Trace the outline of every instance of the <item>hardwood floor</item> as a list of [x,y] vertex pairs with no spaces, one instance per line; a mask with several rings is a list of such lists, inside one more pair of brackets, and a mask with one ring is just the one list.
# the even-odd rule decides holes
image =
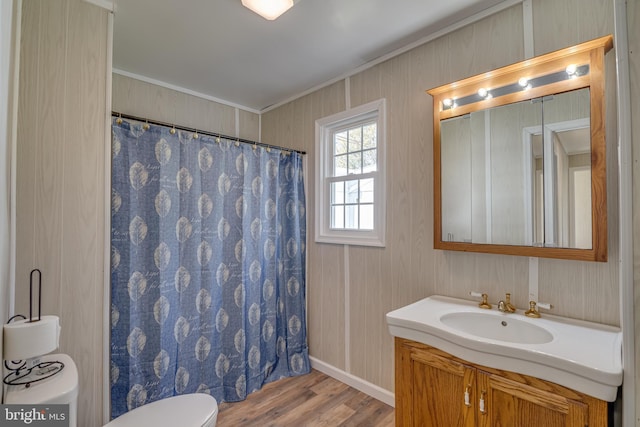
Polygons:
[[220,404],[217,425],[221,427],[241,427],[245,426],[276,427],[317,427],[321,426],[334,427],[358,426],[377,427],[395,426],[393,408],[316,370],[312,370],[309,374],[297,377],[283,379],[266,385],[259,391],[251,394],[242,402]]

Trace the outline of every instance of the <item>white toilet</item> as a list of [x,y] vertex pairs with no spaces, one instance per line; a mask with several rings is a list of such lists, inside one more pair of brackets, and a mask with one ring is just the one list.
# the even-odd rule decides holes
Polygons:
[[[68,405],[68,427],[77,427],[78,369],[71,357],[65,354],[46,354],[58,349],[60,331],[59,318],[55,316],[42,316],[38,314],[38,318],[33,320],[22,319],[3,326],[3,360],[19,360],[6,367],[12,372],[4,378],[7,383],[4,404],[48,405],[59,404]],[[109,422],[105,427],[214,427],[217,421],[218,409],[216,399],[210,395],[199,393],[193,393],[161,399],[134,409]],[[51,414],[59,417],[64,414]]]
[[[210,395],[199,393],[194,393],[166,398],[144,405],[124,414],[108,423],[105,427],[214,427],[217,421],[218,409],[216,399]],[[44,380],[31,383],[29,386],[21,385],[7,386],[4,404],[69,404],[69,427],[77,427],[78,372],[74,361],[67,354],[48,354],[40,358],[42,362],[58,361],[64,364],[64,368],[56,374]]]
[[201,427],[215,427],[218,411],[217,401],[210,395],[198,393],[169,397],[144,405],[124,414],[108,423],[105,427]]
[[[43,363],[56,361],[64,364],[64,368],[56,374],[43,380],[37,381],[28,385],[11,385],[7,386],[4,401],[5,404],[31,404],[35,405],[52,404],[69,404],[69,427],[76,427],[77,420],[78,375],[76,366],[71,357],[65,354],[49,354],[39,358]],[[36,380],[39,374],[33,373],[28,376]]]

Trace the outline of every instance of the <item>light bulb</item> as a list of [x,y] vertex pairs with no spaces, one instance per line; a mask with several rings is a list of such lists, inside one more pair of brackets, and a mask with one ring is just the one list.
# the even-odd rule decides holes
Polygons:
[[480,88],[477,93],[480,97],[485,98],[487,97],[488,93],[487,89],[483,88]]
[[518,80],[518,84],[522,87],[525,88],[528,86],[528,79],[527,79],[523,77]]

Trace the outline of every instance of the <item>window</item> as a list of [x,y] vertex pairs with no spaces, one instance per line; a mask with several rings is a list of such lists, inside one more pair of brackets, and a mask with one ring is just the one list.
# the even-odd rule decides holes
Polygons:
[[376,246],[385,246],[385,103],[384,98],[316,121],[316,222],[316,241],[321,242]]

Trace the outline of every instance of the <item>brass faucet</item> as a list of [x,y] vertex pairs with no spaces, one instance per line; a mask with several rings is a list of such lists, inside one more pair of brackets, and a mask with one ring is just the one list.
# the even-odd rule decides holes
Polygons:
[[534,318],[540,318],[540,314],[537,309],[536,306],[536,302],[534,301],[529,301],[530,307],[525,313],[526,316]]
[[539,311],[537,310],[537,306],[538,306],[545,309],[553,309],[553,305],[546,303],[537,303],[534,301],[530,301],[530,308],[525,313],[526,316],[534,318],[539,318],[541,317]]
[[513,313],[516,311],[516,307],[511,303],[510,299],[511,295],[510,293],[506,293],[505,300],[506,308],[509,313]]
[[468,293],[473,297],[481,297],[482,301],[478,304],[479,307],[485,309],[491,309],[492,307],[490,303],[488,301],[488,295],[485,293],[481,293],[472,291]]
[[499,311],[506,313],[513,313],[516,311],[516,307],[511,303],[510,298],[510,293],[506,293],[505,300],[500,300],[498,303],[498,307]]
[[488,295],[485,293],[481,294],[482,300],[479,304],[479,307],[485,309],[491,309],[492,307],[490,303],[488,303]]

